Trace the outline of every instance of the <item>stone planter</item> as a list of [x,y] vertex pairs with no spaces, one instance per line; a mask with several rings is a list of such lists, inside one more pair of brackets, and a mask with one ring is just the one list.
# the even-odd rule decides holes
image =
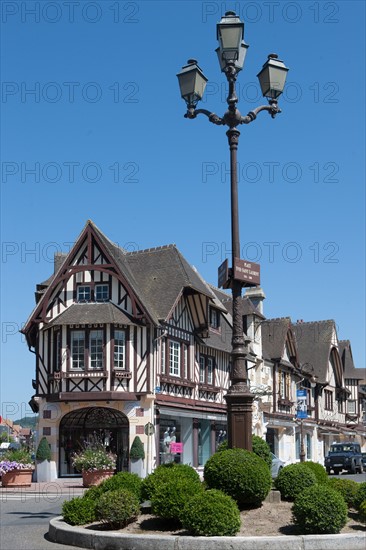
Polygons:
[[99,485],[103,481],[109,478],[114,475],[114,470],[110,469],[111,470],[104,470],[86,471],[82,471],[83,485],[85,487],[90,487]]
[[4,473],[1,480],[2,482],[2,487],[30,487],[32,481],[33,469],[22,469],[18,470],[13,470],[9,472]]
[[57,479],[57,474],[56,463],[53,461],[43,460],[45,461],[37,461],[36,466],[36,482],[51,482]]

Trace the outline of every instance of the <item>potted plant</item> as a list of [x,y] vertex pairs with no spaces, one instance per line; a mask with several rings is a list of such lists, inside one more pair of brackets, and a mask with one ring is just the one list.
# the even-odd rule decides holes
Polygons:
[[72,455],[72,464],[74,468],[82,473],[84,487],[88,487],[98,485],[107,478],[113,476],[116,465],[116,455],[108,451],[107,450],[102,443],[93,441],[92,443],[86,442],[80,451]]
[[31,486],[34,465],[29,452],[25,449],[19,449],[7,452],[4,456],[4,458],[0,463],[0,472],[2,484],[3,487]]
[[145,459],[145,455],[144,446],[139,436],[136,436],[133,441],[130,451],[130,467],[131,473],[137,473],[140,477],[144,477],[144,469],[143,460]]
[[51,449],[46,437],[42,437],[39,443],[36,454],[36,474],[37,482],[49,482],[54,480],[57,478],[56,465],[54,461],[51,461]]

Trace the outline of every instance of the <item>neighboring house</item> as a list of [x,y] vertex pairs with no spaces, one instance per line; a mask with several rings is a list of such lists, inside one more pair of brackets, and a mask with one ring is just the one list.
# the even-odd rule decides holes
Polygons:
[[[351,379],[358,379],[357,370],[364,376],[364,369],[354,369],[352,360],[352,373],[350,373],[350,345],[339,343],[335,324],[333,320],[312,322],[298,322],[295,326],[296,340],[301,364],[306,364],[310,366],[317,378],[317,382],[315,390],[315,418],[317,425],[317,446],[312,448],[315,461],[323,462],[324,456],[333,442],[344,441],[355,439],[364,447],[366,443],[364,426],[357,430],[350,430],[350,417],[348,413],[349,401],[357,400],[352,386]],[[359,410],[357,409],[357,418],[353,417],[354,423],[359,424],[360,420]]]
[[365,392],[363,386],[366,375],[366,369],[355,368],[352,353],[351,345],[349,340],[339,341],[339,349],[344,372],[345,385],[349,393],[347,401],[345,415],[347,435],[353,437],[360,435],[365,438],[366,426],[366,419],[365,415],[366,409]]

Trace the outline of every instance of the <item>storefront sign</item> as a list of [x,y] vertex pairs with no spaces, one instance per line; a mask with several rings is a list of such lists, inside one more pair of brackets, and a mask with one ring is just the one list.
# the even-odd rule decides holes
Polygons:
[[174,442],[170,443],[170,452],[173,453],[182,453],[183,451],[183,443],[177,442]]

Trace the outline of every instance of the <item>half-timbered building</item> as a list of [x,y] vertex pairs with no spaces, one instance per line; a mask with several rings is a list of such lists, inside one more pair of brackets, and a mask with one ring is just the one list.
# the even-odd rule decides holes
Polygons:
[[[30,403],[40,413],[39,435],[48,437],[60,476],[75,475],[70,456],[89,438],[97,436],[118,456],[118,470],[128,469],[129,464],[129,449],[134,437],[138,434],[146,445],[148,471],[158,464],[174,460],[200,467],[226,437],[226,410],[224,394],[228,386],[231,337],[231,317],[220,299],[220,292],[207,284],[184,258],[174,245],[128,253],[111,241],[89,220],[68,255],[56,255],[53,275],[36,287],[36,305],[23,330],[30,350],[36,355],[35,394]],[[154,435],[145,428],[153,424]]]

